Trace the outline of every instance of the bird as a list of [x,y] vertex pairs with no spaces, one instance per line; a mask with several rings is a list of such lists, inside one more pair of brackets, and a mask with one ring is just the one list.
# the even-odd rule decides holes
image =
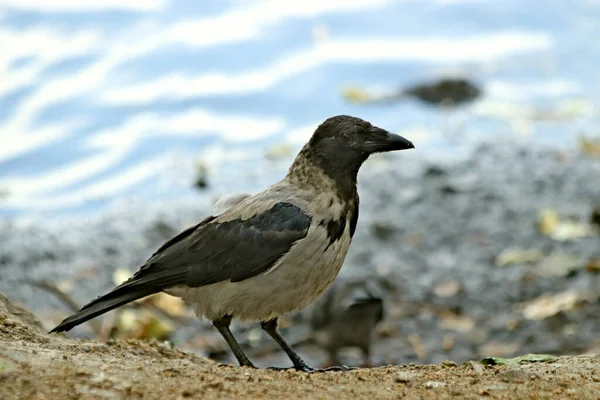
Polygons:
[[417,83],[393,92],[379,95],[373,95],[366,93],[359,89],[348,89],[346,95],[348,101],[362,103],[391,103],[411,97],[431,106],[444,106],[449,108],[461,105],[469,104],[478,98],[483,94],[483,90],[473,82],[463,78],[443,77],[435,81]]
[[430,83],[421,83],[407,88],[403,91],[403,95],[408,96],[412,96],[427,104],[434,105],[445,105],[454,106],[469,103],[481,96],[482,92],[480,88],[470,81],[462,78],[443,78],[438,81]]
[[277,329],[279,316],[305,308],[323,293],[336,277],[344,261],[357,225],[359,213],[359,199],[357,189],[357,175],[361,166],[372,154],[410,149],[415,147],[411,141],[359,118],[346,115],[339,115],[323,120],[297,155],[283,178],[271,186],[222,208],[223,212],[217,215],[210,215],[167,241],[152,254],[133,276],[107,293],[90,302],[56,326],[50,333],[68,331],[82,323],[135,300],[160,292],[179,297],[192,308],[199,318],[207,318],[223,337],[241,367],[256,368],[243,351],[229,329],[232,320],[260,322],[261,327],[286,353],[297,371],[320,372],[327,370],[344,370],[343,366],[321,370],[310,366],[287,344]]
[[378,279],[357,277],[338,277],[322,296],[317,299],[307,310],[307,317],[311,330],[313,338],[317,345],[326,351],[328,356],[327,364],[332,366],[339,364],[338,352],[341,348],[356,347],[361,350],[363,358],[363,366],[371,366],[371,347],[376,331],[376,327],[384,319],[385,313],[384,300],[388,287]]

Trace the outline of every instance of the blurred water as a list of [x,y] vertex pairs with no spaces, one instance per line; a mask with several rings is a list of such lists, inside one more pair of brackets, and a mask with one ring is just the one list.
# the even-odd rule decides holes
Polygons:
[[[405,0],[279,1],[209,1],[157,0],[76,2],[71,0],[0,0],[0,193],[0,213],[6,216],[76,214],[101,211],[117,199],[170,200],[199,196],[192,186],[195,160],[202,160],[209,168],[211,193],[235,190],[256,190],[282,176],[290,159],[319,122],[334,114],[357,115],[388,129],[402,132],[415,142],[418,150],[402,157],[442,156],[479,139],[514,133],[516,139],[561,146],[571,145],[577,133],[597,133],[598,78],[600,1],[594,0],[566,1]],[[448,116],[411,101],[384,107],[345,104],[340,90],[350,83],[374,90],[390,89],[449,73],[461,73],[484,86],[485,100]],[[284,142],[288,150],[278,162],[265,158],[265,152]]]

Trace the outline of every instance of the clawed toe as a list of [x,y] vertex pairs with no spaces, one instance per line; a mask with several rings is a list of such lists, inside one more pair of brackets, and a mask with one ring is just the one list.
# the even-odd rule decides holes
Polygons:
[[265,369],[276,371],[284,371],[294,369],[294,367],[268,367]]
[[267,367],[267,369],[277,371],[295,370],[295,371],[311,373],[316,372],[321,372],[317,369],[313,368],[309,366],[300,366],[296,367]]
[[282,371],[289,370],[293,369],[300,372],[313,373],[317,372],[321,373],[328,372],[335,372],[355,370],[359,368],[354,367],[350,367],[342,365],[343,366],[333,366],[325,368],[314,368],[307,365],[301,365],[303,366],[291,367],[269,367],[266,369],[277,371]]
[[317,369],[316,372],[328,372],[343,371],[347,371],[359,369],[355,367],[350,367],[343,365],[339,366],[332,366],[330,367]]

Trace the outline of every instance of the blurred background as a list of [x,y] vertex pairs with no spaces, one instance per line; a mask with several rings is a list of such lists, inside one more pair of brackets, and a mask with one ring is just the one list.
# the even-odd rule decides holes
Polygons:
[[[358,177],[362,212],[352,247],[334,294],[303,313],[282,320],[283,332],[311,362],[322,365],[334,360],[321,339],[328,326],[317,318],[324,309],[343,323],[372,324],[371,347],[342,349],[338,360],[349,365],[453,361],[528,353],[576,354],[600,351],[600,72],[600,0],[550,0],[543,2],[472,0],[217,1],[154,0],[77,2],[66,0],[0,0],[0,292],[32,309],[49,329],[72,311],[129,277],[162,242],[209,214],[216,199],[225,194],[257,191],[281,178],[295,155],[321,121],[336,114],[352,114],[411,139],[417,150],[371,158]],[[182,349],[232,363],[224,342],[207,321],[199,321],[176,299],[160,294],[73,329],[72,337],[167,339]],[[235,325],[238,338],[258,365],[288,363],[256,325]],[[344,312],[368,304],[361,312],[349,318]],[[341,347],[346,341],[331,330],[332,340]]]

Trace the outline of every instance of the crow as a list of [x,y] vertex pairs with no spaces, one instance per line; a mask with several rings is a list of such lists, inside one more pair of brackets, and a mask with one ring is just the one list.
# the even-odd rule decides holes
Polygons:
[[311,367],[287,344],[277,329],[278,316],[305,308],[325,291],[337,275],[343,263],[358,221],[359,199],[357,191],[357,175],[360,167],[371,154],[415,148],[410,141],[355,117],[342,115],[329,118],[319,125],[308,142],[300,151],[282,180],[262,191],[245,197],[218,215],[211,215],[164,243],[132,277],[109,292],[85,305],[82,309],[59,324],[51,332],[67,331],[84,322],[132,301],[160,292],[179,297],[193,308],[197,316],[208,318],[226,341],[242,367],[255,367],[242,350],[229,329],[232,319],[261,322],[261,328],[271,336],[290,358],[296,370],[308,372],[323,371]]
[[338,277],[328,290],[308,308],[307,318],[310,325],[313,337],[317,345],[327,352],[329,365],[335,365],[339,363],[338,353],[340,349],[348,347],[356,347],[361,350],[363,358],[363,366],[371,366],[371,348],[376,332],[376,327],[385,317],[384,300],[389,291],[382,278],[376,277],[363,278],[359,277]]

